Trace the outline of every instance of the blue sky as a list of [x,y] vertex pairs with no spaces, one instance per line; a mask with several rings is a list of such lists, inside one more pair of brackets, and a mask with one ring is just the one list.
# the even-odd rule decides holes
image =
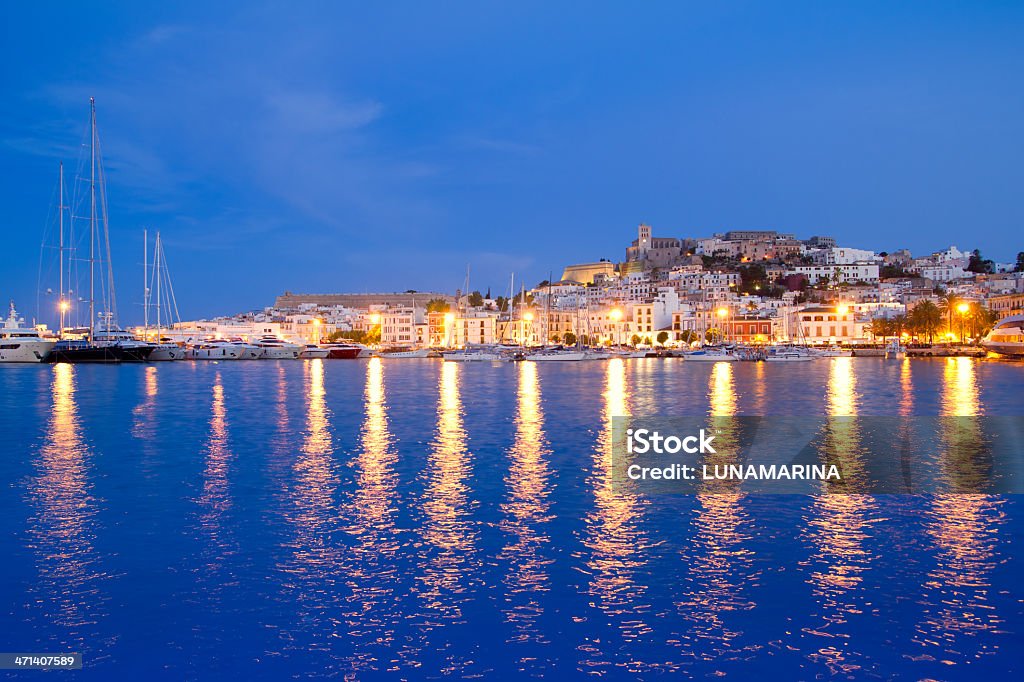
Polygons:
[[183,316],[188,318],[262,307],[283,291],[455,290],[470,263],[473,288],[506,288],[510,271],[534,283],[570,263],[622,257],[639,221],[651,222],[657,236],[700,236],[731,228],[772,228],[806,235],[830,234],[855,247],[926,252],[954,244],[1005,262],[1024,249],[1024,6],[1019,3],[645,3],[518,3],[67,3],[59,10],[25,3],[3,7],[0,136],[5,237],[0,256],[0,296],[16,298],[27,317],[34,314],[41,238],[52,208],[59,159],[75,168],[91,96],[95,96],[107,167],[112,238],[122,322],[140,318],[142,227],[163,232]]

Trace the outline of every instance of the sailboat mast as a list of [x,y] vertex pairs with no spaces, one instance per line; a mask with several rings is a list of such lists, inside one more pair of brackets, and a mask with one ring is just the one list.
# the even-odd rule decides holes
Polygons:
[[148,230],[144,228],[144,251],[143,274],[143,290],[144,298],[143,302],[144,314],[144,338],[148,338],[148,322],[149,298],[148,275]]
[[156,335],[156,340],[159,344],[161,335],[161,312],[162,304],[161,293],[162,265],[162,244],[159,230],[157,231],[154,252],[154,270],[156,274],[156,297],[157,303],[156,314],[157,318],[156,323],[157,328]]
[[66,305],[64,295],[64,195],[64,175],[63,162],[61,161],[59,167],[58,207],[59,217],[59,247],[58,251],[59,257],[59,296],[58,301],[60,321],[60,326],[59,333],[63,333],[65,310]]
[[96,135],[95,102],[94,98],[90,98],[90,243],[89,266],[89,342],[93,341],[94,335],[95,311],[95,258],[96,224]]

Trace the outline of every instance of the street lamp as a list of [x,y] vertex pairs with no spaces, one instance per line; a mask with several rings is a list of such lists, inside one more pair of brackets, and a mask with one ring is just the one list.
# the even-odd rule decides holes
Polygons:
[[446,343],[446,347],[451,347],[452,343],[452,334],[451,334],[455,317],[453,313],[449,312],[444,315]]
[[837,308],[837,314],[841,316],[847,315],[849,311],[849,306],[844,304],[840,304]]
[[967,302],[961,303],[957,306],[957,309],[960,314],[960,342],[962,346],[964,343],[964,319],[966,315],[970,308],[970,305]]
[[525,345],[526,337],[527,337],[526,330],[526,325],[530,323],[534,320],[534,313],[528,311],[523,314],[524,323],[521,329],[521,345]]
[[320,330],[321,320],[318,318],[313,318],[312,322],[313,326],[313,338],[311,339],[311,343],[318,344],[321,340]]
[[621,309],[615,308],[610,311],[609,316],[611,320],[615,323],[613,328],[615,337],[614,341],[616,346],[619,345],[619,323],[623,317],[623,313]]
[[60,316],[60,328],[59,333],[63,333],[65,326],[65,316],[70,307],[69,301],[65,300],[61,300],[59,304]]
[[727,339],[725,320],[729,313],[729,309],[725,307],[720,307],[716,312],[718,316],[722,321],[722,332],[723,342]]

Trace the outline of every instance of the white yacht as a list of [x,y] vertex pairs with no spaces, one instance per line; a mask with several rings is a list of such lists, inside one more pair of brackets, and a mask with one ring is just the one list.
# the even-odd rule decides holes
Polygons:
[[447,351],[441,353],[442,357],[445,361],[458,362],[490,362],[497,361],[501,359],[498,353],[485,348],[466,348],[466,349]]
[[266,335],[259,339],[253,344],[255,347],[263,350],[263,359],[277,360],[278,359],[298,359],[303,349],[300,345],[288,342],[274,336]]
[[18,317],[12,300],[8,317],[0,333],[0,362],[41,362],[46,359],[56,344],[56,340],[43,339],[35,329],[24,327],[24,319]]
[[688,362],[733,362],[738,361],[739,357],[723,349],[715,348],[709,348],[687,352],[683,357]]
[[186,350],[182,347],[174,343],[168,342],[160,342],[155,344],[149,357],[149,361],[173,361],[186,359]]
[[525,356],[526,360],[537,362],[562,361],[581,361],[587,358],[587,353],[583,350],[560,348],[543,348]]
[[853,351],[849,349],[845,349],[839,346],[829,346],[814,352],[821,357],[853,357]]
[[237,344],[221,339],[209,339],[190,346],[188,353],[188,358],[195,360],[237,360],[242,359],[243,349]]
[[776,348],[770,349],[764,359],[765,362],[805,362],[815,360],[822,356],[813,354],[804,349],[793,348]]
[[325,359],[329,357],[331,353],[331,349],[326,347],[321,347],[314,344],[306,344],[302,349],[300,353],[300,358],[305,359],[314,359],[316,358]]
[[382,358],[393,359],[416,358],[426,358],[431,357],[432,353],[431,349],[427,348],[419,349],[399,349],[384,351],[378,355]]
[[999,321],[991,331],[979,342],[985,350],[1007,356],[1024,357],[1024,315],[1011,315]]

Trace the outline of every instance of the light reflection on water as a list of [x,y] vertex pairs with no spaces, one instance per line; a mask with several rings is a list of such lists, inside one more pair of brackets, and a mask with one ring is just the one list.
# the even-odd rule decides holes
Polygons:
[[537,625],[544,611],[544,604],[551,589],[549,568],[553,561],[550,555],[549,538],[545,528],[552,518],[549,499],[552,489],[549,460],[550,450],[544,436],[544,417],[536,362],[520,362],[518,366],[518,386],[514,441],[509,453],[510,464],[505,482],[508,493],[501,506],[503,517],[501,528],[510,536],[497,558],[507,566],[503,581],[505,588],[505,603],[502,608],[506,620],[514,626],[514,633],[509,641],[510,645],[529,645],[516,660],[520,671],[539,675],[545,668],[537,664],[536,646],[550,643],[548,637]]
[[643,670],[653,665],[642,660],[643,650],[631,645],[650,632],[649,618],[652,610],[648,597],[644,574],[648,544],[643,519],[644,500],[627,486],[613,483],[612,449],[613,439],[612,416],[629,416],[629,397],[626,385],[626,368],[623,359],[614,359],[607,362],[601,425],[587,482],[593,496],[594,507],[584,520],[583,545],[591,551],[582,557],[590,577],[586,590],[602,613],[601,617],[616,629],[605,638],[590,638],[578,647],[581,657],[580,666],[589,672],[600,675],[621,666],[631,670]]
[[292,468],[292,481],[287,493],[284,514],[290,533],[284,544],[287,553],[279,569],[283,574],[281,587],[295,611],[293,625],[281,632],[286,648],[304,650],[316,661],[315,665],[326,665],[320,657],[335,658],[331,641],[338,635],[336,610],[340,595],[341,582],[337,570],[346,549],[337,540],[339,514],[334,494],[339,484],[333,454],[333,446],[329,428],[331,414],[326,402],[323,361],[318,359],[304,363],[305,385],[305,417],[299,450],[296,454]]
[[978,637],[1003,627],[1004,617],[990,604],[991,574],[997,564],[996,547],[999,528],[1005,521],[1003,497],[972,494],[977,488],[977,479],[985,469],[978,465],[985,452],[976,445],[986,437],[975,417],[983,412],[980,401],[976,361],[970,358],[946,358],[943,374],[942,412],[945,419],[941,420],[942,468],[949,492],[934,495],[926,508],[925,531],[934,545],[936,566],[928,573],[924,586],[923,619],[916,627],[915,641],[923,647],[924,657],[941,661],[948,665],[971,662],[971,658],[995,654],[1000,648]]
[[354,538],[354,543],[343,559],[341,570],[348,592],[343,612],[347,636],[351,638],[353,653],[347,660],[353,670],[360,671],[393,667],[394,660],[380,661],[394,644],[401,617],[396,591],[400,576],[396,560],[400,545],[395,533],[396,501],[398,478],[394,468],[398,456],[389,427],[383,363],[379,358],[372,358],[366,364],[364,408],[360,448],[355,458],[355,488],[349,503],[351,514],[346,532]]
[[105,648],[114,643],[101,637],[100,621],[107,616],[109,607],[103,586],[110,577],[95,546],[98,530],[97,516],[100,502],[93,494],[92,474],[94,453],[84,438],[76,398],[76,367],[66,364],[56,364],[52,366],[51,409],[45,439],[36,459],[33,474],[28,486],[31,509],[27,545],[34,555],[39,578],[31,585],[28,617],[41,625],[40,631],[49,630],[49,636],[39,638],[40,649],[83,653],[93,657],[102,656]]
[[[714,480],[697,497],[696,509],[689,531],[690,541],[682,557],[687,574],[685,596],[675,604],[680,616],[688,626],[682,638],[684,655],[716,665],[718,659],[731,660],[752,655],[760,647],[743,641],[742,634],[732,623],[734,612],[750,611],[756,607],[749,590],[757,585],[758,573],[753,566],[753,553],[748,544],[750,537],[750,518],[744,507],[744,495],[736,490],[737,482],[726,480]],[[703,462],[707,467],[736,465],[736,445],[739,439],[738,402],[732,363],[720,362],[713,365],[708,385],[710,423],[715,433],[717,452],[706,456]]]
[[[153,670],[204,670],[204,664],[170,660],[208,641],[207,661],[230,660],[244,679],[329,675],[372,678],[390,669],[400,677],[502,677],[538,674],[645,678],[667,672],[695,678],[726,675],[798,679],[879,676],[927,679],[1009,672],[1021,621],[1016,575],[1006,565],[1023,534],[1013,498],[966,494],[991,462],[976,415],[1012,413],[1013,397],[985,380],[1016,386],[1024,374],[968,359],[908,361],[837,358],[783,368],[758,363],[672,364],[662,373],[658,361],[471,366],[452,363],[316,361],[229,366],[134,367],[129,399],[110,404],[81,389],[82,366],[54,365],[40,447],[7,458],[25,484],[24,510],[8,504],[11,532],[25,528],[27,568],[9,578],[11,607],[0,610],[4,632],[29,632],[32,641],[91,651],[97,679],[114,679],[126,645],[102,633],[161,627],[164,618],[140,618],[126,592],[147,590],[173,625],[133,639],[167,644]],[[883,453],[867,451],[868,431],[847,417],[880,414],[912,415],[924,405],[954,419],[941,421],[937,469],[948,494],[892,497],[837,493],[765,497],[739,494],[727,480],[700,496],[648,496],[612,482],[610,417],[671,406],[707,414],[724,446],[743,437],[740,414],[786,411],[788,394],[808,413],[832,416],[822,435],[845,472],[862,470]],[[180,606],[153,564],[131,559],[148,551],[122,542],[137,537],[167,537],[164,554],[198,583]],[[190,477],[183,493],[123,495],[124,486],[178,481],[177,473]],[[167,507],[144,517],[160,531],[116,534],[137,521],[135,504],[156,498]],[[164,410],[179,395],[193,396],[196,418],[180,425]],[[223,634],[255,613],[254,638],[232,640]],[[476,400],[497,387],[504,389],[502,415]],[[126,442],[133,446],[108,453],[107,442]]]
[[[816,495],[804,518],[806,534],[813,548],[812,556],[801,563],[809,573],[808,581],[820,610],[802,630],[817,642],[815,649],[807,654],[810,660],[823,664],[834,674],[851,674],[867,665],[858,648],[849,646],[853,628],[850,621],[871,608],[861,588],[866,573],[877,558],[870,546],[872,539],[872,525],[881,520],[875,498],[862,493],[861,487],[828,481],[829,490]],[[860,447],[859,427],[854,417],[858,414],[860,402],[853,358],[831,358],[826,402],[827,415],[825,440],[828,450],[844,476],[859,480],[864,476],[865,467]]]

